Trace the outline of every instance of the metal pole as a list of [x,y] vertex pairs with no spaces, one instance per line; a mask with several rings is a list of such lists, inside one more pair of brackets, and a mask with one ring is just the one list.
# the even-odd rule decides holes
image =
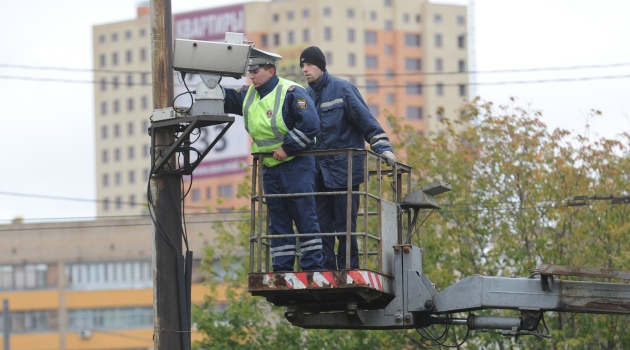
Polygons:
[[[182,175],[164,174],[151,174],[150,186],[151,208],[154,220],[153,225],[153,249],[152,253],[153,277],[153,289],[154,346],[155,350],[172,350],[181,349],[181,334],[178,299],[178,275],[177,262],[182,253],[181,194],[180,182]],[[151,0],[152,66],[153,92],[153,109],[169,107],[173,99],[172,48],[173,50],[171,0]],[[152,130],[155,134],[155,153],[156,162],[160,157],[160,150],[166,148],[175,141],[174,129],[161,128]],[[176,163],[174,155],[163,168],[168,169],[176,169]]]
[[10,320],[9,301],[8,299],[4,299],[3,302],[3,313],[2,311],[3,319],[3,336],[4,350],[10,350],[10,340],[11,324]]

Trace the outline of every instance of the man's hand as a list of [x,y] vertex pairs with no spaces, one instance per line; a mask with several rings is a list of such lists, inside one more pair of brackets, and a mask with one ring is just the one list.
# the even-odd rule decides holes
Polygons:
[[381,154],[381,155],[384,159],[385,163],[390,166],[393,166],[396,161],[396,158],[394,154],[390,151],[386,151]]
[[283,161],[287,158],[287,154],[286,153],[282,147],[279,147],[273,151],[273,158],[278,161]]

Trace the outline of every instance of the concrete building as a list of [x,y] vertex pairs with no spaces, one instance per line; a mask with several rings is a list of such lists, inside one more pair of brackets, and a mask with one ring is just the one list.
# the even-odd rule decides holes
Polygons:
[[[387,130],[387,116],[392,115],[411,125],[420,133],[437,130],[439,119],[453,114],[468,96],[467,8],[463,6],[436,4],[423,0],[348,0],[341,2],[333,0],[277,0],[268,2],[246,2],[236,5],[175,14],[173,25],[176,38],[203,40],[223,40],[226,31],[241,32],[258,48],[279,53],[284,57],[278,67],[279,75],[305,84],[298,65],[298,56],[304,48],[313,45],[320,46],[327,56],[327,69],[333,74],[349,80],[359,88],[372,112]],[[135,20],[93,26],[95,82],[95,140],[98,208],[98,216],[138,215],[145,212],[146,192],[150,163],[150,138],[146,133],[152,111],[150,66],[151,62],[150,22],[148,8],[140,6]],[[249,138],[240,124],[235,124],[187,181],[184,192],[189,192],[185,204],[188,211],[226,210],[248,204],[248,198],[236,198],[237,188],[249,171],[247,165],[251,164]],[[185,95],[176,101],[175,105],[186,105],[190,99]],[[175,78],[177,92],[185,91],[182,80]],[[212,131],[199,135],[202,143]]]
[[[90,349],[106,349],[145,350],[153,348],[153,286],[151,221],[149,217],[128,219],[111,218],[92,221],[25,224],[16,223],[0,226],[0,301],[8,300],[11,328],[10,347],[17,350]],[[186,217],[189,246],[194,255],[194,268],[199,266],[204,248],[211,245],[216,236],[212,228],[215,221],[236,223],[244,219],[238,214],[197,214]],[[191,302],[200,305],[209,291],[203,284],[204,278],[197,269],[192,275]],[[220,287],[216,293],[217,300],[225,300]],[[5,327],[0,316],[0,331]]]

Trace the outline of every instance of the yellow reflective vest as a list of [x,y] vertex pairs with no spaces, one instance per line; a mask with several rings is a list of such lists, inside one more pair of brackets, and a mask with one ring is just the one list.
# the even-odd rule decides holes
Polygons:
[[[247,131],[253,139],[252,150],[253,153],[264,152],[271,152],[284,144],[284,135],[289,131],[283,120],[282,110],[286,94],[289,88],[293,85],[299,85],[296,83],[279,77],[279,82],[272,92],[268,94],[261,100],[260,95],[254,87],[248,89],[243,107],[244,124]],[[295,158],[291,156],[282,161],[278,161],[271,157],[265,157],[263,161],[264,166],[272,167]]]

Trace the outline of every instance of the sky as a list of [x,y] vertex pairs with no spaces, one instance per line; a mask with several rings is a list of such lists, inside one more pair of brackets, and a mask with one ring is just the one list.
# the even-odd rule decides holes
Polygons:
[[[0,174],[0,225],[22,216],[25,222],[90,219],[96,215],[93,84],[69,81],[92,81],[92,25],[134,19],[138,0],[87,1],[83,0],[31,0],[12,2],[0,12],[0,98],[3,108],[0,147],[4,154]],[[476,0],[471,8],[474,44],[470,53],[471,70],[475,71],[472,94],[497,105],[508,104],[511,97],[516,98],[516,105],[543,113],[542,120],[550,129],[561,128],[592,137],[615,138],[619,133],[630,130],[630,48],[628,44],[630,0]],[[176,13],[243,2],[227,0],[172,0],[172,12]],[[433,1],[467,5],[469,0]],[[589,118],[591,109],[602,111],[602,116]],[[59,68],[81,69],[85,71],[68,71]]]

